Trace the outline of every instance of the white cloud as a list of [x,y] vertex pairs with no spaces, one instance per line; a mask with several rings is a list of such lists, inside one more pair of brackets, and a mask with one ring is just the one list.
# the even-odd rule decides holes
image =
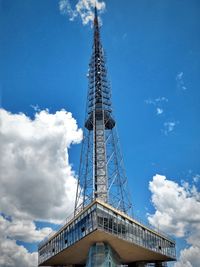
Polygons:
[[76,4],[74,10],[72,7],[70,3],[70,0],[60,0],[59,3],[59,7],[61,14],[66,15],[70,18],[68,19],[72,21],[79,16],[81,18],[83,25],[87,25],[89,22],[93,22],[94,16],[94,8],[96,4],[96,6],[98,11],[102,12],[105,10],[105,6],[106,6],[104,1],[92,0],[78,0],[77,4]]
[[151,104],[155,105],[155,102],[151,99],[146,99],[144,102],[147,104]]
[[[15,233],[19,232],[18,231],[15,227],[15,225],[11,222],[0,216],[0,267],[36,267],[37,265],[37,254],[36,252],[32,253],[29,253],[23,246],[19,246],[13,238],[15,238]],[[26,232],[28,238],[31,234],[32,233],[28,233],[25,229],[23,235],[24,237]],[[23,228],[22,227],[18,225],[17,228],[21,228],[20,232],[23,232]],[[11,229],[13,225],[14,229]]]
[[159,97],[155,99],[155,102],[168,102],[168,99],[165,97]]
[[38,104],[34,105],[30,105],[31,108],[36,112],[40,112],[41,110]]
[[156,109],[157,115],[161,115],[163,113],[163,109],[159,108]]
[[0,149],[1,153],[0,170],[0,193],[1,197],[0,206],[0,211],[7,216],[0,215],[0,267],[37,267],[37,253],[29,253],[24,247],[17,244],[16,240],[27,242],[37,242],[41,240],[50,233],[51,228],[45,227],[37,230],[34,220],[39,220],[56,222],[60,222],[73,211],[77,181],[74,173],[69,163],[68,150],[71,144],[79,143],[82,139],[82,131],[78,129],[77,124],[71,113],[64,110],[59,111],[54,114],[50,114],[48,110],[40,111],[37,107],[35,117],[32,119],[23,114],[13,114],[3,109],[0,109]]
[[55,222],[62,220],[71,212],[73,208],[76,188],[76,180],[68,159],[68,149],[72,143],[80,143],[82,136],[82,131],[78,129],[76,122],[72,117],[71,113],[68,113],[64,110],[51,114],[47,111],[41,111],[35,115],[35,119],[30,119],[24,114],[12,114],[0,108],[0,150],[2,155],[0,165],[1,172],[0,173],[0,192],[1,198],[0,207],[0,211],[17,219],[32,220],[47,220]]
[[157,106],[159,103],[164,102],[168,102],[168,98],[167,98],[163,96],[161,97],[160,97],[153,99],[150,98],[145,100],[146,105],[147,104],[151,104]]
[[2,239],[0,236],[0,267],[36,267],[38,264],[38,257],[36,252],[30,253],[27,250],[27,249],[22,246],[17,245],[15,240],[13,240],[8,238]]
[[3,233],[5,233],[5,238],[9,237],[10,238],[26,242],[37,242],[42,240],[48,235],[52,232],[52,229],[48,227],[45,227],[41,229],[36,229],[35,223],[33,221],[25,220],[7,219],[2,216],[0,216],[0,229],[3,237]]
[[164,130],[163,131],[165,135],[167,135],[174,130],[175,126],[180,122],[176,121],[167,121],[169,122],[165,122],[164,125]]
[[[154,107],[156,115],[161,117],[162,118],[166,117],[167,116],[163,113],[165,112],[167,114],[165,111],[165,109],[169,100],[164,96],[160,97],[158,97],[154,99],[150,98],[145,100],[145,103]],[[175,128],[179,122],[180,121],[168,120],[167,121],[163,121],[163,126],[161,130],[161,132],[167,135],[173,132]],[[162,116],[159,115],[163,114],[162,115]]]
[[187,87],[185,86],[184,79],[184,73],[183,72],[179,72],[176,76],[176,78],[177,88],[183,90],[183,91],[187,90]]
[[155,226],[164,231],[179,237],[185,238],[190,248],[186,248],[181,251],[179,261],[175,263],[175,267],[188,267],[186,266],[198,267],[200,260],[200,211],[200,193],[194,185],[190,185],[187,183],[185,183],[181,186],[163,176],[157,174],[153,177],[153,181],[149,182],[149,188],[152,194],[152,202],[155,208],[155,213],[148,217],[150,223]]
[[193,177],[193,181],[196,183],[198,183],[200,180],[200,175],[198,174],[197,174]]
[[160,97],[153,99],[150,98],[145,100],[145,103],[151,105],[155,106],[155,110],[157,115],[159,115],[163,114],[164,111],[163,106],[165,104],[168,102],[168,98],[167,98],[163,96],[161,97]]
[[179,72],[176,77],[177,80],[181,80],[183,77],[183,72]]
[[69,1],[70,0],[61,0],[59,3],[59,7],[61,14],[66,15],[68,15],[71,22],[72,21],[78,16],[78,15],[77,11],[72,9],[71,5]]
[[198,247],[194,247],[192,246],[187,249],[183,249],[180,254],[180,258],[178,262],[175,263],[174,267],[199,267],[200,257],[199,252],[200,254],[200,248]]

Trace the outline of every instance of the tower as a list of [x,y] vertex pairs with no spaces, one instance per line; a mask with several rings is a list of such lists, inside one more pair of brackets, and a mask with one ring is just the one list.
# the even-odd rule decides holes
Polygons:
[[128,213],[131,209],[131,203],[127,188],[127,181],[124,169],[122,156],[120,150],[116,129],[116,123],[113,117],[113,113],[111,99],[111,89],[107,77],[107,72],[105,62],[105,55],[104,50],[101,44],[97,11],[95,7],[93,49],[88,74],[89,81],[88,88],[86,114],[84,132],[84,137],[82,145],[81,158],[79,172],[79,186],[77,189],[77,193],[75,205],[75,214],[76,214],[94,199],[98,199],[124,212]]
[[105,62],[105,54],[101,42],[97,11],[95,7],[94,26],[94,36],[92,56],[90,61],[88,77],[89,79],[86,114],[84,125],[84,136],[82,144],[78,183],[73,217],[67,219],[65,223],[57,232],[52,234],[39,244],[38,249],[39,255],[38,266],[73,266],[102,267],[133,266],[137,267],[150,266],[167,266],[165,262],[175,260],[175,242],[171,238],[140,222],[130,216],[131,204],[126,187],[127,181],[123,166],[123,162],[116,130],[116,122],[113,115],[111,99],[111,89],[107,77],[107,72]]

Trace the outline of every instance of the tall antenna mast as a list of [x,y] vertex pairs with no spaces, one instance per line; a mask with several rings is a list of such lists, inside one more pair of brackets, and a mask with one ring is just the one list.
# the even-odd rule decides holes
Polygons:
[[131,207],[131,202],[128,198],[128,193],[126,190],[126,185],[127,181],[123,165],[123,161],[119,147],[119,141],[116,132],[115,121],[113,117],[113,113],[111,99],[111,89],[107,78],[107,74],[104,51],[101,42],[97,9],[95,5],[93,28],[94,28],[93,43],[93,48],[92,55],[89,66],[89,79],[86,114],[84,129],[84,137],[82,147],[77,192],[75,204],[75,214],[78,212],[95,199],[98,199],[115,207],[127,213]]

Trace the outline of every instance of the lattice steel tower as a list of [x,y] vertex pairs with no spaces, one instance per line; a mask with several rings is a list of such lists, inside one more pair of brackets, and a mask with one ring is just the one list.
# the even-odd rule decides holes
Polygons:
[[113,115],[111,99],[111,89],[107,77],[107,72],[105,64],[105,56],[103,48],[101,44],[97,11],[95,7],[94,26],[94,37],[93,50],[88,73],[89,82],[87,100],[86,116],[84,124],[84,136],[82,144],[75,208],[72,217],[68,218],[56,233],[54,232],[38,245],[38,251],[39,255],[38,262],[38,266],[64,266],[109,267],[117,267],[121,266],[138,267],[150,266],[165,267],[167,262],[176,260],[175,243],[173,239],[151,227],[142,223],[130,216],[131,204],[128,193],[126,189],[127,181],[123,165],[123,160],[120,152],[116,129],[116,122]]
[[119,141],[117,137],[116,124],[113,114],[111,99],[111,89],[107,77],[107,73],[105,61],[105,54],[101,44],[99,26],[96,7],[95,9],[94,28],[94,36],[92,57],[89,66],[89,71],[88,75],[89,81],[87,101],[86,115],[84,131],[84,137],[82,145],[81,157],[79,173],[79,185],[76,198],[75,207],[75,214],[88,205],[93,199],[98,199],[113,206],[114,207],[127,213],[131,210],[131,203],[127,189],[127,181],[124,169],[122,156],[120,152]]

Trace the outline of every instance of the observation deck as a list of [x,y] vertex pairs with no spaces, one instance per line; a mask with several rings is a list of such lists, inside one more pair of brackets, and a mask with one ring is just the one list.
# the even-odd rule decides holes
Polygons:
[[75,266],[87,264],[86,263],[90,247],[96,243],[101,242],[109,245],[119,256],[121,264],[125,264],[129,266],[134,266],[133,264],[137,262],[144,262],[151,263],[173,261],[176,259],[175,245],[175,241],[169,237],[138,221],[130,217],[124,213],[116,209],[111,206],[96,199],[81,212],[76,216],[64,225],[61,229],[39,244],[39,260],[38,265],[41,266],[66,266],[70,265]]

